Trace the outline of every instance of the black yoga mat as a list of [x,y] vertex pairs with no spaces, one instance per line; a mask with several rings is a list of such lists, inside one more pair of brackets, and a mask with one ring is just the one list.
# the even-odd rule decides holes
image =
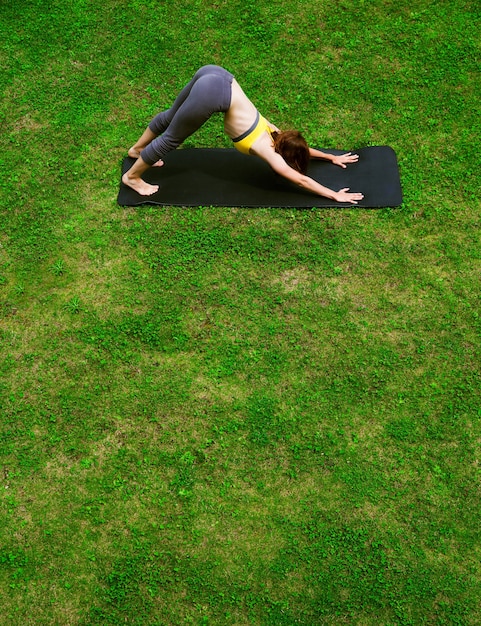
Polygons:
[[[174,150],[164,158],[164,166],[149,168],[142,177],[148,182],[159,185],[159,190],[151,196],[142,196],[121,182],[118,197],[119,206],[134,206],[144,204],[154,204],[168,206],[276,207],[283,208],[338,207],[356,206],[370,208],[398,206],[403,202],[397,160],[394,151],[389,146],[371,146],[354,151],[359,155],[359,162],[348,166],[344,169],[325,161],[312,160],[307,174],[328,188],[337,190],[348,186],[352,192],[362,192],[365,198],[357,204],[339,203],[303,190],[273,172],[267,164],[257,157],[243,155],[233,148],[225,149],[205,149],[191,148]],[[130,168],[135,160],[128,157],[123,161],[122,174]],[[347,151],[325,150],[333,154],[342,154]]]

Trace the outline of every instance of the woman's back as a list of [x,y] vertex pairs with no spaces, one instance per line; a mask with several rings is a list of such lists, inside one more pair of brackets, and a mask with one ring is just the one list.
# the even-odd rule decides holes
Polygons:
[[224,128],[227,135],[233,139],[239,136],[250,128],[256,119],[257,110],[253,103],[248,98],[236,80],[234,79],[232,83],[232,88],[231,103],[229,108],[224,117]]

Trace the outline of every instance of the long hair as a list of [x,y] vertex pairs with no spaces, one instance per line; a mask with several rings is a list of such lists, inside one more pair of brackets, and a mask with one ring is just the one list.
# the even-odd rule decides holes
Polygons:
[[302,174],[306,174],[309,162],[309,148],[307,143],[299,131],[293,130],[287,130],[289,131],[275,132],[272,133],[275,151],[280,154],[289,166]]

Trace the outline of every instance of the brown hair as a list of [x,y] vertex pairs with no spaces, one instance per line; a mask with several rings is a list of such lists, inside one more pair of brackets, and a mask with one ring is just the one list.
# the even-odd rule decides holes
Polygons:
[[286,131],[272,133],[275,151],[280,154],[289,166],[302,174],[306,174],[309,162],[309,148],[307,143],[299,131],[291,130]]

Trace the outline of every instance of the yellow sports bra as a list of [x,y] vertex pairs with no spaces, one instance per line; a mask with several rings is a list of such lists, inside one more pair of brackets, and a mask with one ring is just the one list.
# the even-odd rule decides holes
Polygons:
[[257,111],[256,119],[253,125],[245,132],[238,137],[232,140],[236,149],[245,154],[249,154],[250,149],[256,140],[261,136],[264,131],[271,133],[267,120]]

